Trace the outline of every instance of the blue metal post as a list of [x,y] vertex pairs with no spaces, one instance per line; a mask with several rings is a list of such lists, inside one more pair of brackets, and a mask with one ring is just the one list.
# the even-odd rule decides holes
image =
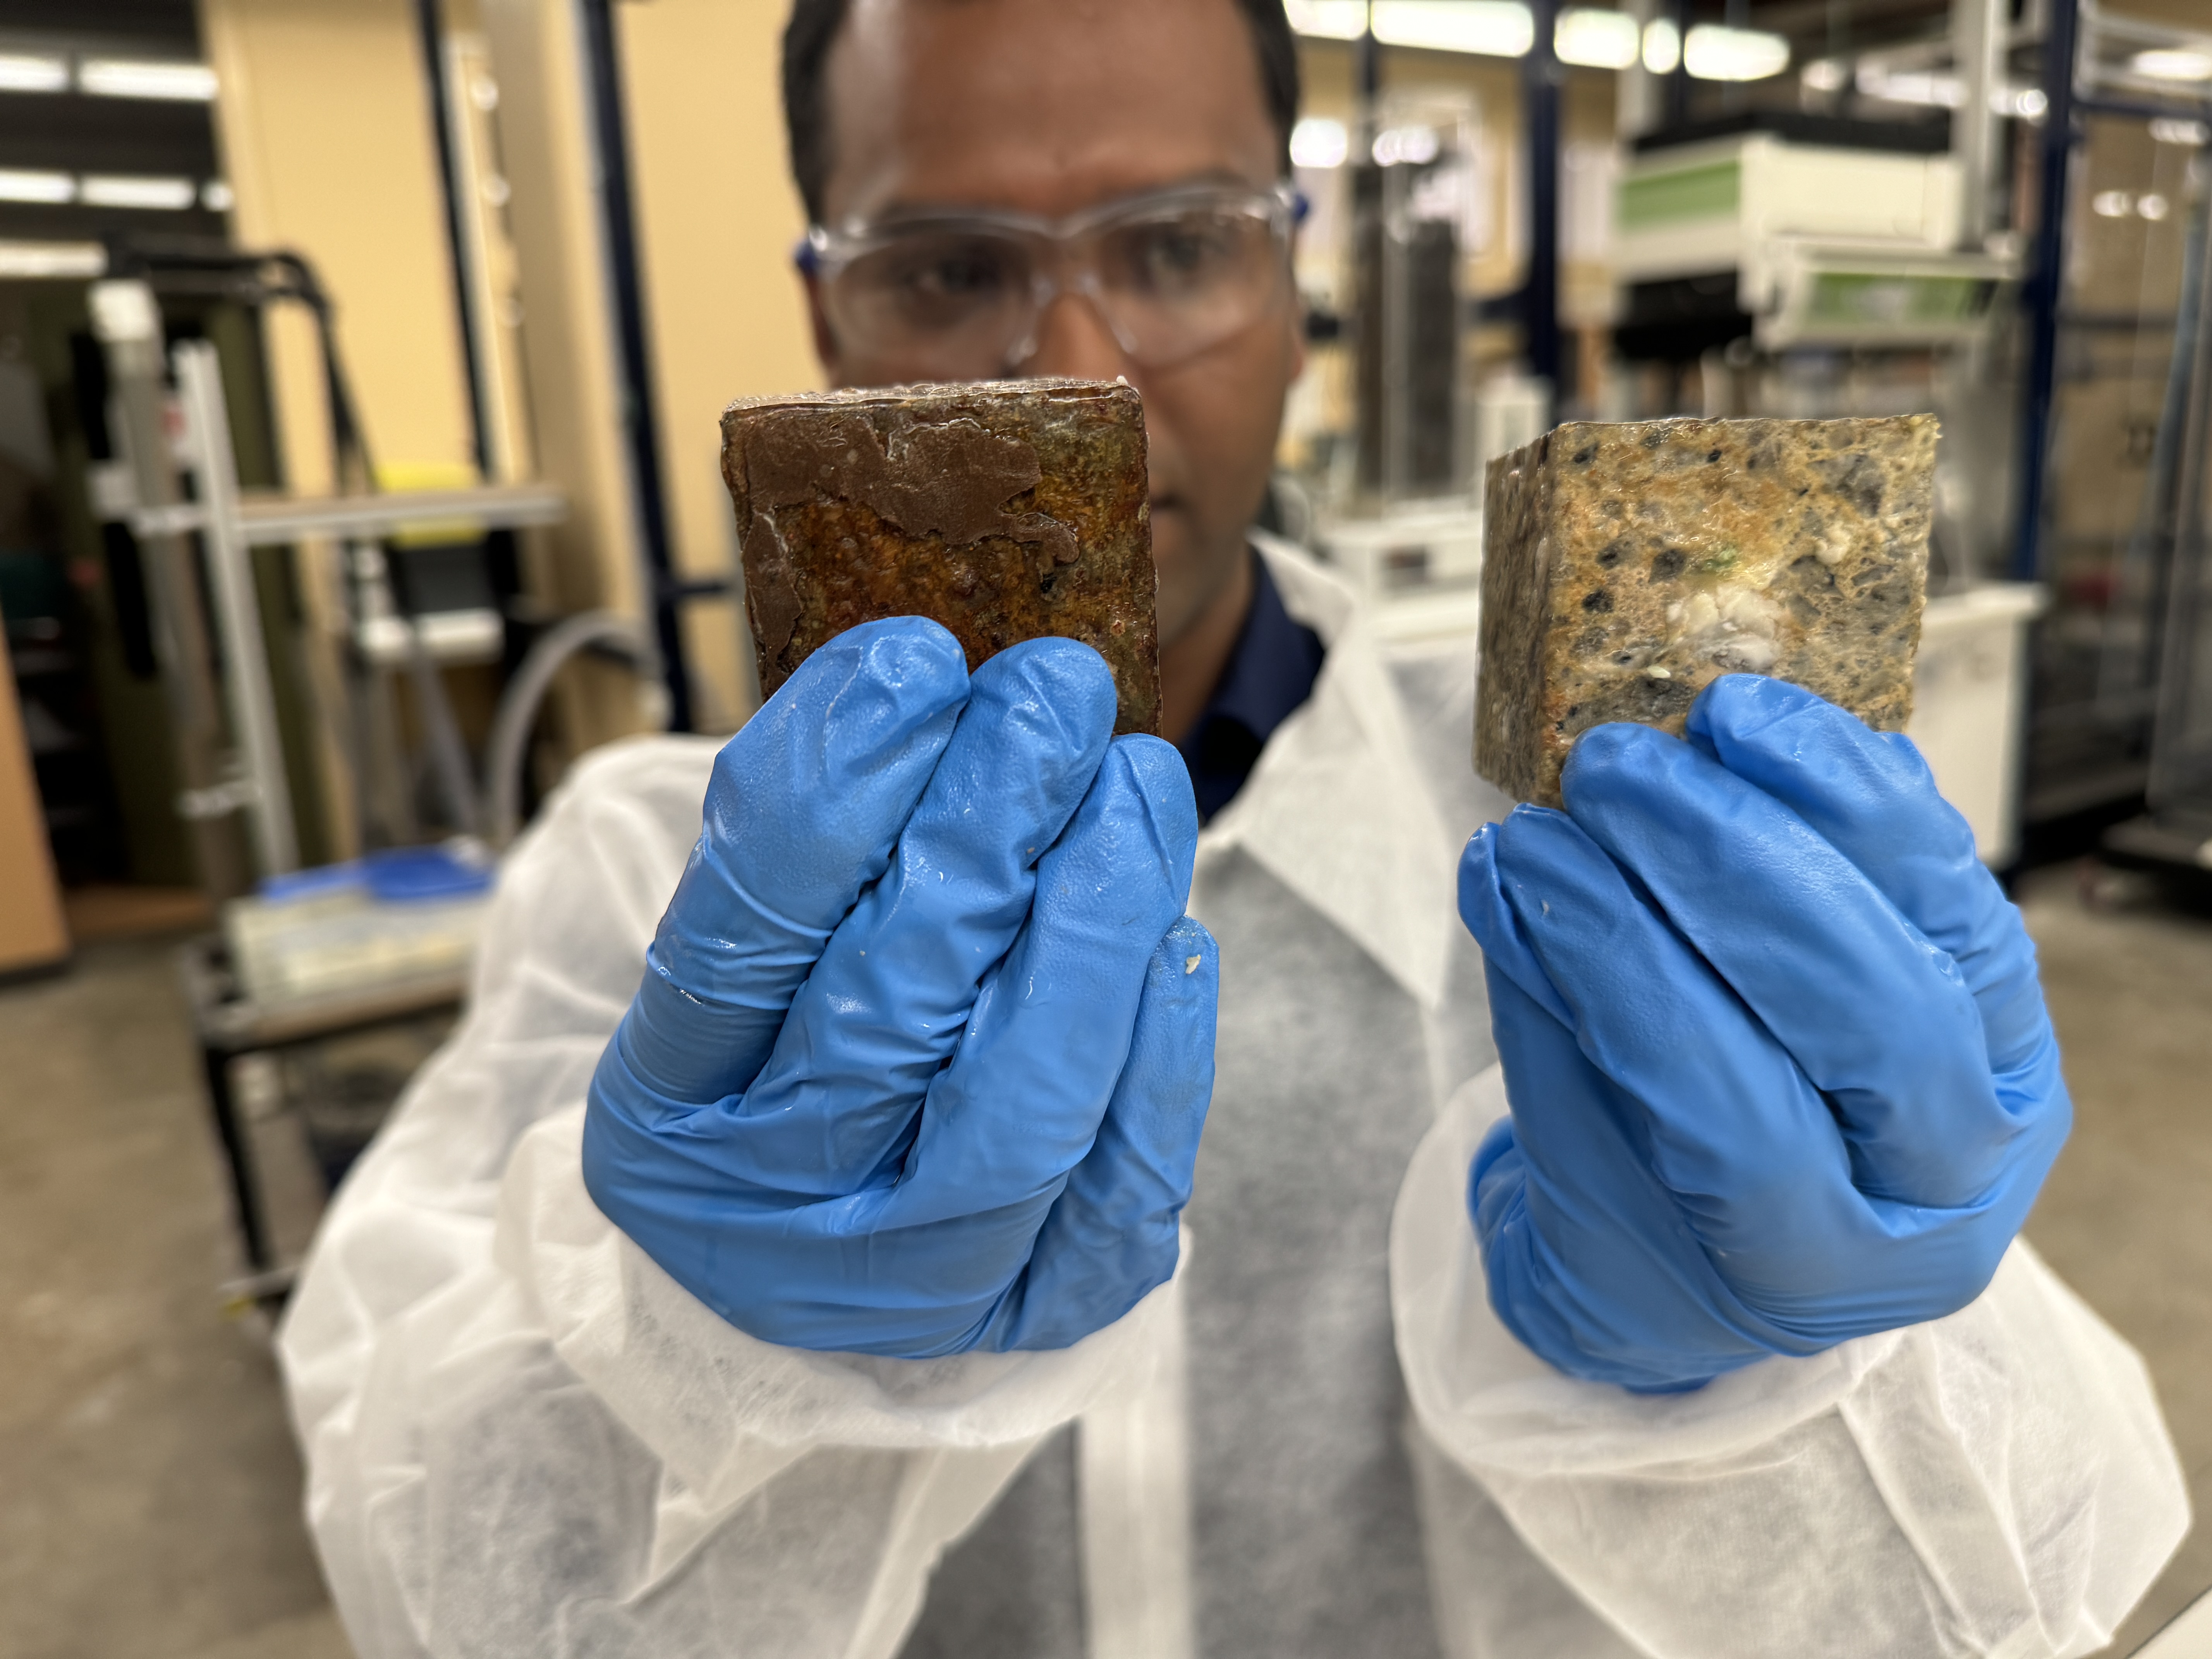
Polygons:
[[613,0],[582,0],[580,8],[598,168],[598,183],[613,307],[623,419],[655,627],[669,696],[669,729],[679,732],[694,730],[691,697],[681,630],[680,607],[690,589],[676,577],[665,500],[644,297]]
[[1556,52],[1554,34],[1559,0],[1531,0],[1533,39],[1521,68],[1524,130],[1529,170],[1529,238],[1523,316],[1529,374],[1549,381],[1557,408],[1561,360],[1561,340],[1558,316],[1560,97],[1564,73]]
[[2078,38],[2078,0],[2050,0],[2042,76],[2045,106],[2040,147],[2041,174],[2038,223],[2032,265],[2022,296],[2028,335],[2027,370],[2023,395],[2018,526],[2010,574],[2017,580],[2039,580],[2042,569],[2042,538],[2063,276],[2063,251],[2072,147],[2075,141],[2075,64]]

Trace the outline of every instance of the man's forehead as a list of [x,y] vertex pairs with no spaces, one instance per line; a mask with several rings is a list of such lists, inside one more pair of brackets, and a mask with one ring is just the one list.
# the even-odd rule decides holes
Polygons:
[[1263,96],[1251,33],[1234,0],[856,0],[827,66],[830,168],[825,207],[832,222],[921,206],[999,207],[1055,217],[1148,189],[1204,179],[1234,179],[1259,186],[1273,180],[1281,145]]

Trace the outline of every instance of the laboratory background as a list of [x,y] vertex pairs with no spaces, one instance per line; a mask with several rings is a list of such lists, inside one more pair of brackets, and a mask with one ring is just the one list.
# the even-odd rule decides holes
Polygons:
[[[717,418],[729,400],[822,384],[793,256],[805,234],[777,98],[781,0],[0,0],[0,1659],[338,1659],[349,1653],[312,1547],[271,1335],[329,1196],[459,1016],[500,858],[581,756],[639,732],[734,732],[760,702]],[[2148,1363],[2201,1517],[2212,1504],[2212,3],[2194,0],[1290,0],[1305,96],[1290,148],[1304,211],[1294,258],[1309,356],[1286,415],[1265,518],[1366,597],[1383,650],[1412,658],[1465,642],[1477,626],[1484,465],[1566,419],[1938,415],[1942,433],[1911,735],[2027,919],[2067,1064],[2076,1127],[2026,1228],[2032,1243]],[[2200,1520],[2108,1652],[2212,1656],[2212,1526]]]

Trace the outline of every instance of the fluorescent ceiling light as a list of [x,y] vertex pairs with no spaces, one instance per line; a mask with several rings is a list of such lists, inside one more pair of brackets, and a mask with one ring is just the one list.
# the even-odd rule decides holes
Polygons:
[[1441,149],[1440,137],[1433,128],[1420,125],[1410,125],[1386,130],[1377,134],[1373,143],[1373,161],[1384,167],[1403,164],[1425,165],[1435,160]]
[[1787,37],[1767,32],[1730,28],[1716,25],[1697,25],[1689,30],[1684,47],[1684,61],[1691,76],[1707,80],[1740,82],[1760,80],[1780,73],[1789,66],[1790,50]]
[[18,203],[67,204],[74,199],[77,191],[74,179],[66,173],[11,169],[0,170],[0,201]]
[[1516,0],[1376,0],[1373,9],[1376,38],[1387,44],[1431,50],[1516,58],[1527,52],[1533,40],[1533,24],[1528,7]]
[[2130,61],[2130,68],[2138,75],[2157,79],[2180,82],[2199,82],[2212,80],[2212,52],[2180,48],[2160,48],[2137,52]]
[[1326,118],[1309,117],[1298,120],[1291,135],[1290,153],[1294,167],[1327,169],[1342,165],[1348,154],[1348,133],[1344,123]]
[[70,78],[67,61],[63,58],[27,54],[0,53],[0,91],[37,93],[57,93],[67,88]]
[[1841,90],[1850,78],[1847,66],[1838,59],[1826,58],[1808,62],[1800,72],[1801,83],[1809,89],[1821,93],[1832,93]]
[[90,95],[182,101],[210,102],[216,96],[217,81],[214,70],[201,63],[177,61],[86,58],[80,62],[76,80],[79,91]]
[[1638,60],[1641,45],[1639,28],[1635,18],[1621,12],[1577,7],[1561,11],[1555,26],[1554,44],[1556,54],[1564,64],[1613,70],[1627,68]]
[[1357,40],[1365,32],[1367,8],[1366,0],[1285,0],[1285,10],[1295,33],[1310,37],[1341,40]]
[[[1376,37],[1385,45],[1508,58],[1522,57],[1532,45],[1534,30],[1529,8],[1520,0],[1375,0],[1371,12]],[[1689,74],[1707,80],[1746,81],[1766,78],[1789,67],[1790,46],[1785,36],[1702,24],[1690,32],[1687,54]],[[1637,58],[1637,25],[1626,14],[1577,6],[1561,12],[1555,27],[1554,48],[1564,63],[1606,69],[1626,68]],[[1362,33],[1369,12],[1363,0],[1285,0],[1287,14],[1297,33],[1311,37],[1353,40]],[[1641,40],[1643,64],[1653,74],[1671,74],[1682,58],[1680,38],[1673,24],[1661,19],[1644,27]]]
[[78,198],[86,205],[112,208],[173,210],[191,207],[199,194],[191,179],[179,178],[113,175],[87,175],[82,181]]
[[215,179],[205,182],[200,191],[200,204],[209,210],[220,213],[230,210],[235,203],[234,192],[225,179]]
[[0,278],[35,279],[92,278],[103,275],[106,269],[106,252],[99,243],[60,242],[0,241]]
[[2172,118],[2154,118],[2149,125],[2149,131],[2154,142],[2197,148],[2212,141],[2212,131],[2203,124],[2191,120]]

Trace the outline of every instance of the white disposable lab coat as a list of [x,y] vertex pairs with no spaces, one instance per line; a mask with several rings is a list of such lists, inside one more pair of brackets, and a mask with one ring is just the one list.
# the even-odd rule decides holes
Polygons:
[[906,1362],[780,1350],[730,1328],[678,1286],[592,1206],[578,1170],[585,1090],[695,835],[714,746],[688,738],[621,744],[583,763],[504,868],[465,1019],[337,1197],[280,1336],[319,1549],[362,1659],[1070,1655],[1101,1659],[1345,1654],[1736,1659],[2087,1654],[2101,1644],[2177,1544],[2188,1518],[2179,1468],[2138,1358],[2020,1243],[1980,1299],[1949,1319],[1738,1371],[1688,1395],[1650,1399],[1559,1376],[1520,1347],[1490,1312],[1464,1197],[1472,1149],[1505,1103],[1489,1046],[1478,960],[1453,911],[1453,862],[1467,830],[1498,805],[1467,774],[1473,665],[1463,647],[1386,647],[1332,577],[1274,544],[1264,550],[1287,607],[1330,647],[1315,695],[1272,738],[1246,788],[1203,836],[1192,908],[1223,945],[1218,1077],[1178,1276],[1121,1322],[1068,1351]]

